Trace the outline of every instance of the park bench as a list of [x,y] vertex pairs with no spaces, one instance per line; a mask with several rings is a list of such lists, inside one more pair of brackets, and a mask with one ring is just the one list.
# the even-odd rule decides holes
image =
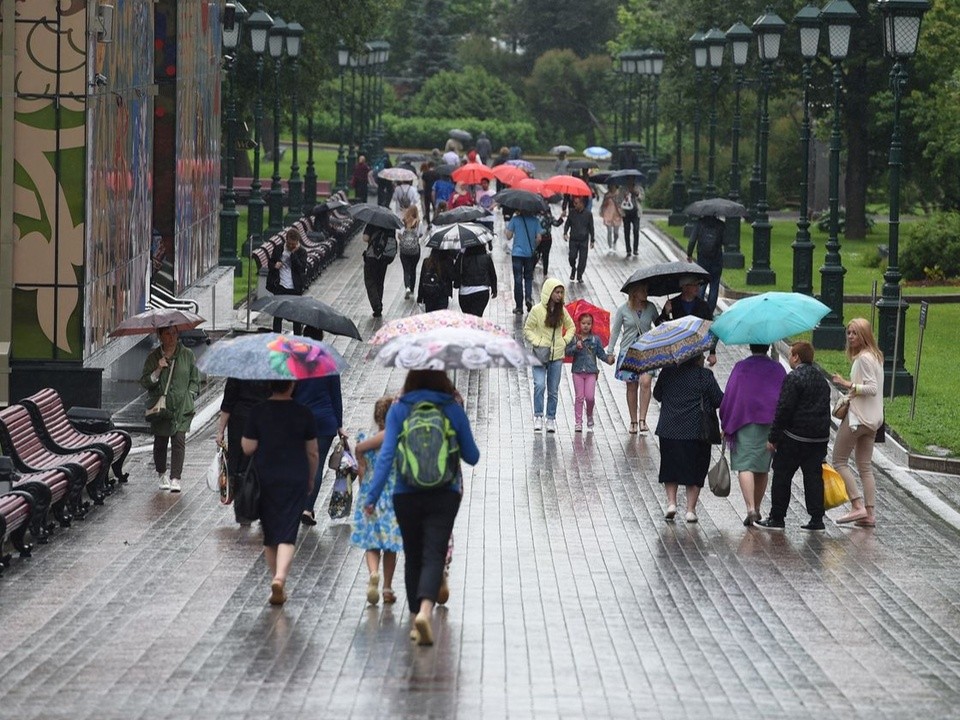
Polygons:
[[[235,202],[240,205],[248,204],[251,194],[252,178],[248,177],[235,177],[233,183]],[[326,196],[331,193],[331,181],[317,180],[317,196]],[[262,182],[261,192],[265,200],[267,200],[272,180],[268,179]],[[285,201],[288,197],[288,181],[281,179],[281,184]],[[226,190],[225,185],[221,185],[220,190],[221,202]]]
[[25,541],[25,534],[28,529],[36,504],[32,494],[26,490],[17,488],[0,495],[0,576],[4,568],[9,566],[12,556],[3,552],[3,544],[9,540],[15,548],[19,551],[20,557],[29,557],[31,553],[31,548]]
[[109,468],[108,455],[101,449],[89,449],[63,452],[52,450],[45,446],[32,416],[25,406],[16,404],[0,410],[0,446],[11,459],[19,472],[30,473],[61,469],[66,472],[70,479],[67,502],[69,516],[79,518],[85,515],[88,505],[82,498],[84,487],[94,504],[101,505],[108,490],[106,479]]
[[79,430],[69,419],[60,397],[55,389],[46,388],[20,401],[30,413],[42,439],[47,448],[60,453],[65,453],[90,449],[99,449],[108,455],[108,462],[117,481],[124,484],[128,479],[128,474],[123,471],[123,464],[132,446],[132,439],[129,433],[119,430],[112,430],[101,433],[89,433]]

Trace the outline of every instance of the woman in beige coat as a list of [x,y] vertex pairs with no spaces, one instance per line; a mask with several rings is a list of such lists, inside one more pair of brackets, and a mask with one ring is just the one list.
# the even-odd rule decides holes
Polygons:
[[619,189],[615,186],[610,186],[604,195],[600,210],[601,218],[606,229],[606,237],[608,245],[608,254],[614,253],[619,238],[620,230],[623,224],[623,214],[620,207],[621,197]]
[[[875,527],[876,486],[872,466],[872,457],[876,432],[884,420],[882,392],[883,382],[883,356],[877,345],[869,322],[862,318],[855,318],[846,326],[846,353],[852,364],[850,381],[837,374],[833,376],[833,382],[847,391],[850,399],[848,413],[842,421],[835,439],[832,461],[834,466],[844,479],[848,496],[851,500],[852,510],[837,520],[836,523],[853,523],[862,527]],[[864,493],[859,492],[849,461],[853,452]]]

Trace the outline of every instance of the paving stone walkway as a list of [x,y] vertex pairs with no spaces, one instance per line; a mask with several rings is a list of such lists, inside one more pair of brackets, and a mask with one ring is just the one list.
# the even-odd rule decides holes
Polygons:
[[[434,648],[414,647],[407,638],[408,616],[403,606],[366,607],[363,553],[349,546],[349,525],[323,521],[301,535],[286,607],[267,606],[268,580],[258,530],[238,528],[205,485],[204,472],[214,445],[212,426],[190,441],[182,496],[156,492],[146,453],[130,458],[131,483],[0,578],[0,718],[555,718],[960,717],[960,537],[881,474],[877,530],[838,528],[812,535],[799,530],[801,499],[795,495],[786,533],[742,528],[743,505],[737,490],[726,500],[703,493],[699,525],[663,522],[657,438],[628,435],[622,386],[605,367],[598,386],[597,433],[574,435],[569,373],[565,371],[556,436],[533,434],[530,375],[500,371],[457,374],[483,455],[480,464],[467,472],[466,493],[457,523],[450,603],[437,611]],[[366,363],[367,345],[336,339],[353,367],[342,378],[349,431],[370,426],[373,400],[400,387],[404,374]],[[584,283],[569,290],[612,309],[623,300],[618,287],[638,265],[663,259],[655,245],[645,241],[640,261],[593,253]],[[375,330],[364,293],[357,245],[310,292],[353,313],[365,337]],[[495,256],[503,287],[486,316],[516,330],[508,259],[498,247]],[[408,313],[397,262],[388,272],[386,318]],[[741,351],[721,347],[717,374],[724,380]],[[565,245],[557,238],[551,259],[556,276],[566,276]]]

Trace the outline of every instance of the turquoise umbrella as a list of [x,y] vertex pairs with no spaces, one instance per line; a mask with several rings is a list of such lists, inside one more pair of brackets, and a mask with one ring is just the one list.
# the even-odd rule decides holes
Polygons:
[[768,292],[739,300],[713,323],[711,331],[726,344],[768,344],[796,334],[811,330],[830,312],[829,307],[815,298],[800,293],[788,292]]

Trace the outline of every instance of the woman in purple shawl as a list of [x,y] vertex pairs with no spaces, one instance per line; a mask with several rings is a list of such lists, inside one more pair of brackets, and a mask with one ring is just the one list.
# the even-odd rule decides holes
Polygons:
[[749,526],[761,519],[759,510],[767,485],[772,453],[767,450],[767,439],[770,425],[773,421],[780,391],[786,372],[780,364],[768,356],[769,344],[750,344],[751,356],[738,362],[731,372],[719,410],[720,418],[726,440],[731,449],[731,469],[737,472],[747,511],[743,524]]

